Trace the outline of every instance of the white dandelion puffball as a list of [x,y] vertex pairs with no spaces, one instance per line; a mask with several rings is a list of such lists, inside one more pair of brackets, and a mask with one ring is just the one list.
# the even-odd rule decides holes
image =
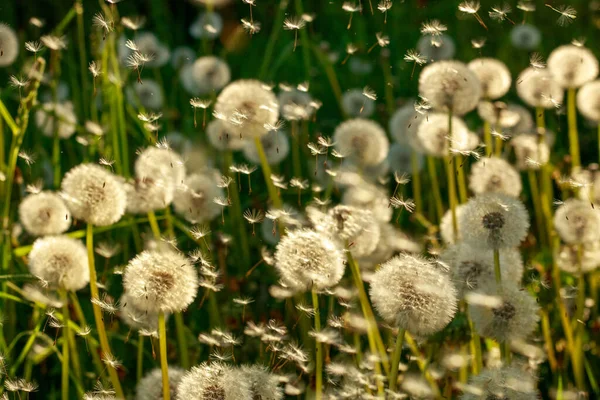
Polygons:
[[204,95],[221,89],[231,81],[231,74],[230,69],[227,63],[221,59],[213,56],[205,56],[197,59],[194,63],[192,73],[200,92],[200,95]]
[[[414,172],[412,163],[413,151],[410,146],[399,143],[393,143],[390,147],[387,158],[389,164],[389,168],[392,173],[396,173],[400,175],[404,173],[411,174]],[[416,171],[418,172],[422,170],[424,165],[424,158],[423,154],[414,154],[416,161]]]
[[179,71],[179,80],[182,86],[187,93],[195,97],[201,96],[201,89],[196,80],[193,74],[193,63],[184,65],[183,65]]
[[519,115],[519,122],[514,126],[509,129],[510,133],[515,134],[531,133],[535,132],[535,127],[532,115],[529,109],[523,106],[516,104],[508,103],[508,108]]
[[144,251],[131,260],[126,267],[123,278],[123,285],[135,307],[150,312],[180,312],[186,309],[196,297],[198,289],[198,278],[196,270],[186,257],[173,251],[156,252],[150,251]]
[[133,84],[133,87],[129,87],[126,93],[129,103],[135,107],[142,106],[143,108],[156,111],[162,109],[164,102],[164,97],[162,88],[156,81],[144,78],[143,83],[137,83]]
[[257,80],[238,80],[227,85],[219,95],[214,108],[215,115],[230,125],[232,131],[237,134],[249,139],[266,135],[269,130],[265,125],[270,126],[275,126],[279,117],[279,105],[276,97],[270,88],[263,83]]
[[509,342],[519,339],[525,339],[535,331],[539,318],[538,312],[539,308],[534,298],[526,290],[522,290],[514,283],[503,281],[500,287],[491,279],[479,285],[478,289],[467,295],[467,301],[470,305],[470,313],[476,330],[481,336],[494,339],[500,342]]
[[504,365],[498,368],[485,368],[477,375],[473,375],[469,377],[468,384],[464,386],[460,400],[510,399],[511,400],[535,400],[539,398],[538,394],[536,378],[531,372],[529,368],[523,368],[513,363],[512,365]]
[[509,163],[503,159],[496,157],[486,157],[481,159],[472,165],[471,172],[469,178],[469,187],[473,193],[477,194],[490,193],[500,193],[516,198],[521,194],[522,188],[521,177],[518,171]]
[[139,178],[125,183],[124,186],[127,197],[127,205],[126,212],[133,214],[145,214],[152,211],[163,209],[169,205],[173,200],[175,189],[175,184],[161,179]]
[[35,116],[35,121],[37,126],[44,135],[48,137],[53,137],[56,133],[60,139],[69,139],[76,131],[77,120],[72,102],[65,102],[63,103],[44,103],[41,108],[36,111]]
[[434,109],[445,112],[452,111],[453,114],[460,116],[474,109],[482,95],[481,84],[478,78],[464,63],[456,61],[439,61],[425,67],[421,73],[419,79],[419,93],[430,102]]
[[374,113],[376,104],[374,100],[365,96],[362,89],[352,89],[345,92],[342,96],[342,107],[346,113],[351,117],[356,118],[356,117],[367,118]]
[[[478,246],[464,242],[460,242],[450,246],[440,255],[441,260],[450,267],[450,273],[452,280],[455,284],[461,298],[467,293],[478,288],[484,282],[495,279],[493,251],[489,249],[483,249]],[[517,248],[506,248],[499,250],[500,257],[501,275],[503,280],[513,282],[517,284],[521,281],[524,269],[520,253]]]
[[223,190],[217,186],[215,178],[210,175],[204,174],[193,174],[186,177],[183,183],[177,186],[173,204],[176,212],[181,215],[188,221],[192,223],[208,222],[220,214],[221,210],[220,206],[214,202],[215,197],[223,197]]
[[516,24],[512,29],[510,35],[512,45],[518,49],[527,50],[533,50],[537,48],[541,42],[542,36],[540,30],[536,27],[532,25],[528,24]]
[[4,23],[0,23],[0,68],[10,66],[16,59],[19,53],[19,47],[20,49],[19,41],[17,35],[13,29]]
[[478,77],[481,84],[483,98],[490,100],[498,99],[506,94],[510,88],[512,80],[510,72],[506,65],[499,60],[492,58],[479,58],[473,60],[468,64],[468,68]]
[[46,237],[37,239],[33,244],[28,260],[29,260],[28,266],[31,274],[48,283],[51,287],[64,289],[70,291],[76,291],[85,287],[89,282],[90,277],[89,275],[87,249],[81,241],[65,236],[48,236]]
[[526,236],[529,226],[529,215],[523,203],[517,199],[498,193],[489,193],[475,196],[468,201],[459,221],[460,232],[465,240],[483,248],[496,249],[519,246]]
[[308,120],[313,116],[316,110],[316,105],[309,93],[294,89],[290,89],[288,90],[282,90],[278,95],[281,116],[286,120],[292,121],[301,120]]
[[195,52],[192,48],[185,46],[177,46],[173,51],[171,55],[171,64],[174,69],[178,70],[187,65],[192,65],[196,57]]
[[[369,271],[374,271],[378,265],[390,259],[395,253],[412,253],[417,254],[422,252],[422,245],[403,232],[397,229],[391,223],[379,223],[379,229],[381,232],[380,239],[375,250],[366,256],[358,258],[358,263],[361,269]],[[366,273],[362,278],[366,278]]]
[[191,368],[182,378],[177,389],[177,395],[176,400],[206,400],[210,399],[229,400],[253,400],[253,396],[250,383],[244,373],[239,369],[223,363],[212,362],[210,363],[205,362],[197,366]]
[[283,391],[279,384],[279,378],[267,370],[267,368],[261,365],[243,365],[240,369],[249,383],[253,399],[270,400],[282,400],[284,397]]
[[179,185],[184,181],[186,174],[185,164],[181,156],[174,151],[166,148],[152,147],[148,147],[140,152],[136,160],[134,168],[137,178],[143,180],[148,179],[157,180],[164,180],[167,184]]
[[213,160],[207,152],[211,150],[207,146],[203,146],[199,144],[195,143],[183,152],[182,156],[184,160],[184,164],[188,175],[192,174],[197,173],[203,174],[212,169]]
[[127,204],[126,191],[120,179],[105,169],[95,164],[80,164],[67,172],[63,178],[61,186],[61,195],[71,212],[73,217],[97,226],[106,226],[118,222],[125,212]]
[[515,152],[516,160],[516,167],[520,170],[537,170],[549,161],[550,154],[550,150],[546,141],[541,142],[537,136],[532,134],[522,134],[512,138],[510,143]]
[[557,82],[552,74],[546,69],[537,69],[532,67],[528,67],[523,71],[519,75],[516,82],[517,95],[528,105],[532,107],[539,107],[547,109],[556,108],[562,104],[564,96],[563,88]]
[[[151,312],[138,308],[131,299],[131,297],[127,291],[124,291],[118,303],[120,309],[119,316],[124,323],[132,329],[140,331],[141,330],[145,330],[151,332],[158,332],[158,312]],[[166,319],[170,314],[165,314]]]
[[[154,400],[161,399],[163,394],[162,389],[162,373],[161,368],[155,368],[149,372],[140,380],[136,386],[136,395],[135,400]],[[168,366],[169,389],[171,398],[175,399],[177,395],[177,388],[182,378],[187,372],[181,368],[173,366]]]
[[276,268],[284,285],[296,291],[302,291],[313,287],[320,290],[334,286],[341,280],[345,269],[343,252],[338,245],[326,236],[313,230],[307,229],[299,229],[288,232],[278,243],[274,256]]
[[421,36],[417,43],[416,47],[419,53],[425,57],[429,61],[434,62],[432,61],[448,60],[454,57],[456,50],[456,46],[454,40],[449,36],[445,34],[441,34],[441,35],[434,37],[427,35],[425,36]]
[[19,205],[19,218],[22,225],[29,234],[36,236],[55,235],[60,234],[68,230],[71,225],[72,220],[70,212],[60,195],[49,191],[44,191],[39,193],[26,196]]
[[222,151],[237,151],[243,149],[247,142],[246,140],[240,139],[239,134],[231,132],[228,124],[221,120],[216,119],[209,122],[206,128],[206,134],[211,145],[216,149]]
[[416,112],[414,106],[414,104],[410,103],[396,110],[388,122],[388,127],[391,137],[400,144],[409,144],[409,125],[414,122]]
[[[494,126],[497,126],[501,128],[513,128],[520,122],[521,114],[512,106],[502,102],[495,102],[483,101],[478,104],[477,110],[480,117]],[[504,130],[503,133],[507,133]]]
[[594,80],[596,81],[589,82],[583,85],[577,94],[577,110],[586,118],[595,122],[600,122],[600,80]]
[[361,119],[353,119],[343,122],[337,126],[334,133],[333,138],[336,150],[352,163],[364,167],[377,165],[383,161],[387,155],[389,148],[389,142],[384,130],[379,124],[373,121]]
[[466,204],[461,204],[456,207],[456,216],[458,228],[458,238],[454,238],[454,233],[452,217],[452,213],[450,209],[446,211],[440,222],[440,234],[444,243],[448,244],[452,244],[462,240],[462,230],[461,221],[463,217],[466,208]]
[[579,88],[584,84],[593,80],[598,76],[599,70],[598,60],[590,50],[584,47],[580,47],[573,45],[565,45],[559,47],[552,51],[547,61],[547,67],[550,72],[559,85],[565,88]]
[[456,289],[446,273],[439,269],[433,261],[417,256],[403,254],[395,257],[381,265],[380,269],[376,271],[371,280],[370,296],[376,310],[385,321],[420,337],[424,337],[435,333],[443,329],[453,318],[457,308],[457,298]]
[[387,192],[383,188],[367,182],[356,185],[352,185],[345,190],[342,196],[342,203],[348,205],[365,210],[369,210],[374,218],[381,222],[389,222],[392,218],[393,210],[389,205],[389,200]]
[[[282,162],[289,154],[290,147],[288,135],[282,131],[270,131],[268,134],[260,138],[267,161],[269,165],[276,165]],[[242,150],[245,158],[255,164],[260,164],[260,158],[254,141],[246,141]]]
[[599,211],[592,207],[589,202],[577,199],[568,199],[561,205],[557,209],[554,216],[554,225],[557,232],[560,237],[565,243],[574,244],[590,243],[600,241],[600,216]]
[[190,25],[189,30],[190,36],[196,39],[207,39],[211,40],[217,38],[221,34],[223,27],[223,20],[219,13],[207,11],[200,13],[194,22]]
[[[562,245],[556,261],[558,268],[573,275],[578,276],[593,271],[600,266],[600,245],[599,241],[594,243],[586,243],[582,245]],[[581,248],[581,255],[578,256],[579,248]]]
[[451,149],[462,150],[469,147],[469,131],[463,120],[458,117],[452,116],[452,134],[450,135],[448,130],[449,126],[449,118],[448,114],[438,113],[430,113],[426,119],[421,120],[418,126],[415,139],[419,144],[419,146],[425,154],[437,157],[443,157],[449,155]]

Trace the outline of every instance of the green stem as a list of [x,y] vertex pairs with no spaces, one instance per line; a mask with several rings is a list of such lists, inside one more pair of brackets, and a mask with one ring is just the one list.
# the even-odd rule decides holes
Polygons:
[[396,340],[396,344],[394,352],[392,358],[391,363],[391,368],[390,373],[388,378],[389,382],[389,388],[391,391],[395,391],[397,383],[397,379],[401,355],[404,339],[405,333],[405,329],[399,329],[398,334]]
[[455,161],[454,162],[454,157],[450,155],[445,157],[445,167],[447,174],[448,185],[449,195],[449,199],[452,221],[453,234],[455,238],[458,237],[458,223],[456,209],[457,198],[456,195],[456,187],[454,169],[453,165]]
[[460,204],[463,204],[467,202],[468,196],[467,188],[466,183],[466,179],[463,166],[465,161],[463,155],[456,155],[453,162],[455,169],[456,177],[457,175],[459,194]]
[[159,338],[161,371],[162,373],[162,386],[163,400],[170,400],[170,387],[168,373],[167,350],[166,325],[165,320],[165,316],[163,311],[159,311],[158,318]]
[[[321,400],[322,396],[323,363],[322,344],[319,340],[315,340],[315,345],[316,353],[315,351],[316,367],[316,389],[315,400]],[[311,292],[312,294],[313,309],[314,309],[315,330],[317,333],[321,331],[320,310],[318,295],[314,287]]]
[[581,165],[579,145],[578,134],[577,122],[576,107],[576,88],[569,88],[567,92],[567,107],[568,127],[569,145],[571,158],[572,168],[579,168]]
[[536,224],[538,232],[538,237],[540,238],[540,242],[544,243],[546,237],[544,230],[543,217],[541,209],[541,203],[536,172],[535,170],[529,169],[527,172],[528,176],[534,209]]
[[[272,173],[271,168],[267,160],[262,143],[259,137],[254,138],[255,146],[256,146],[264,176],[265,181],[271,201],[276,209],[282,209],[283,205],[278,193],[272,181],[271,177]],[[279,232],[282,234],[284,232]]]
[[541,315],[542,329],[545,342],[548,359],[551,369],[553,373],[557,371],[558,364],[555,353],[554,344],[552,339],[550,323],[548,312],[544,309],[540,310]]
[[179,350],[181,366],[186,370],[191,367],[189,359],[188,348],[185,331],[186,327],[184,322],[182,313],[180,312],[174,314],[175,323],[176,327],[176,332]]
[[63,313],[63,328],[62,326],[63,334],[62,359],[61,390],[63,400],[69,400],[69,366],[70,360],[69,353],[69,334],[70,330],[69,325],[69,316],[68,297],[65,290],[61,290],[61,299],[63,303],[62,309]]
[[413,190],[413,194],[415,205],[415,210],[418,214],[422,213],[422,207],[421,184],[420,173],[418,165],[418,154],[412,150],[411,154],[412,184]]
[[[247,234],[243,218],[242,206],[239,193],[237,187],[232,187],[230,192],[232,203],[232,214],[234,221],[234,225],[238,227],[239,237],[243,259],[243,263],[250,263],[251,258],[250,253]],[[223,153],[223,158],[224,162],[223,167],[223,174],[232,177],[230,178],[235,178],[234,173],[230,172],[230,167],[233,163],[233,156],[232,151],[228,150]]]
[[268,69],[270,66],[275,46],[280,33],[283,26],[283,22],[285,17],[285,12],[287,8],[289,0],[281,0],[274,21],[273,28],[269,37],[267,45],[265,52],[263,56],[263,61],[260,68],[258,76],[260,80],[264,80],[266,78]]
[[494,268],[495,278],[496,282],[498,285],[499,290],[501,290],[502,278],[501,274],[500,257],[499,249],[494,249],[493,251],[494,263]]
[[488,121],[484,121],[484,135],[485,151],[486,157],[490,157],[492,154],[493,148],[493,144],[491,132],[491,126],[489,122]]
[[435,203],[435,207],[437,215],[437,221],[440,221],[444,214],[441,194],[434,157],[427,156],[427,164],[431,182],[431,189],[433,192]]
[[[98,343],[94,340],[88,340],[85,338],[87,345],[91,348],[91,352],[92,360],[96,368],[97,373],[99,378],[102,376],[104,368],[100,359],[98,355]],[[72,304],[77,318],[81,326],[87,326],[86,319],[78,299],[76,293],[72,292],[70,294]]]
[[143,375],[144,349],[144,336],[140,334],[138,334],[137,354],[136,371],[136,382],[140,381]]
[[342,103],[342,93],[341,88],[334,69],[326,55],[315,45],[311,46],[316,57],[319,61],[324,69],[339,107],[341,113],[344,118],[348,117],[347,116]]
[[292,121],[291,124],[292,151],[292,160],[293,176],[296,178],[301,179],[302,177],[301,156],[300,153],[301,148],[299,138],[299,134],[298,125],[297,121]]

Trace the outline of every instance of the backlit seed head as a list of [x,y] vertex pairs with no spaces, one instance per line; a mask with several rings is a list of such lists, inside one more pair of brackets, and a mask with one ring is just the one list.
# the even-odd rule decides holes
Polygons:
[[187,308],[193,301],[198,291],[198,277],[196,271],[187,258],[180,254],[172,251],[156,252],[144,251],[130,261],[125,270],[123,278],[124,289],[128,292],[131,301],[136,308],[150,312],[180,312]]
[[[162,398],[162,373],[160,368],[155,368],[145,375],[138,383],[136,387],[136,400],[154,400]],[[168,371],[170,395],[173,400],[177,395],[177,388],[186,371],[181,368],[173,366],[169,366]]]
[[600,213],[587,202],[583,200],[573,199],[568,199],[557,209],[554,218],[554,225],[559,236],[565,243],[574,244],[590,243],[600,241]]
[[178,185],[182,184],[186,175],[186,171],[184,162],[180,155],[168,148],[157,147],[153,146],[145,149],[140,152],[135,163],[135,169],[136,177],[141,180],[153,180],[158,181],[163,180],[167,184]]
[[518,77],[516,83],[517,93],[522,100],[528,105],[532,107],[539,107],[547,109],[551,109],[555,108],[563,102],[564,93],[562,88],[555,79],[553,75],[546,69],[542,69],[527,67]]
[[124,291],[118,303],[120,309],[119,316],[124,323],[132,329],[137,330],[142,330],[150,332],[158,332],[158,312],[149,312],[143,309],[136,307],[136,303],[132,300],[128,292]]
[[247,143],[247,141],[240,139],[239,134],[232,132],[229,127],[223,120],[216,119],[209,122],[206,129],[206,134],[211,145],[215,148],[222,151],[230,150],[235,151],[241,150]]
[[474,245],[490,249],[497,249],[509,247],[517,247],[526,236],[529,226],[529,215],[523,203],[517,199],[499,193],[478,195],[469,200],[461,216],[459,224],[463,238]]
[[81,241],[64,236],[49,236],[35,240],[29,256],[29,262],[28,266],[31,273],[49,284],[51,287],[64,289],[70,291],[76,291],[86,286],[90,280],[89,275],[87,251]]
[[240,368],[245,377],[249,383],[253,399],[270,400],[279,400],[283,399],[283,391],[279,384],[279,378],[267,370],[264,366],[258,365],[245,365]]
[[492,193],[500,193],[515,198],[519,196],[522,190],[521,177],[517,170],[505,160],[497,157],[486,157],[473,164],[469,178],[469,187],[473,193],[477,194]]
[[454,57],[456,50],[456,46],[454,40],[448,35],[442,34],[435,37],[427,35],[421,36],[416,46],[419,53],[427,60],[433,62],[443,60],[448,60]]
[[156,180],[149,178],[138,179],[125,183],[124,187],[127,193],[127,212],[133,214],[144,214],[151,211],[155,211],[166,208],[172,202],[175,190],[175,184],[162,180]]
[[251,385],[247,377],[241,370],[234,368],[222,363],[213,362],[211,363],[203,363],[194,367],[182,377],[178,387],[176,400],[204,399],[217,400],[251,400],[256,399],[251,390]]
[[578,88],[596,78],[599,72],[599,66],[598,61],[594,55],[588,48],[571,45],[565,45],[557,48],[551,53],[548,59],[548,69],[558,84],[564,88]]
[[463,120],[458,117],[452,117],[452,136],[449,135],[448,127],[448,115],[441,113],[431,113],[426,119],[422,119],[418,126],[415,139],[418,141],[418,146],[425,154],[437,157],[443,157],[450,154],[451,149],[458,150],[466,150],[474,147],[471,142],[469,131]]
[[456,290],[447,274],[438,267],[433,261],[417,256],[403,254],[395,257],[383,264],[379,270],[374,274],[371,280],[370,296],[375,308],[382,318],[387,322],[418,336],[427,336],[442,330],[452,319],[456,311],[457,303]]
[[195,51],[191,48],[187,46],[177,46],[173,51],[171,55],[171,63],[172,67],[176,70],[180,70],[183,66],[187,65],[191,65],[196,57],[195,55]]
[[188,221],[194,223],[208,222],[220,214],[222,208],[213,201],[216,197],[223,197],[223,190],[217,186],[216,180],[212,175],[206,174],[193,174],[186,177],[183,183],[176,188],[176,193],[173,202],[176,212],[181,215]]
[[600,80],[594,80],[596,81],[589,82],[583,85],[577,94],[577,110],[585,117],[596,122],[600,122]]
[[[358,257],[357,261],[362,270],[374,271],[378,265],[390,259],[395,253],[408,253],[417,254],[422,251],[422,244],[405,233],[397,229],[391,223],[379,223],[380,238],[374,251],[366,256]],[[368,282],[367,273],[363,271],[363,279]]]
[[325,235],[309,229],[298,229],[287,233],[280,241],[276,248],[275,255],[275,266],[279,273],[282,282],[288,287],[297,291],[301,291],[313,287],[319,290],[335,286],[341,279],[345,269],[343,252],[335,242]]
[[[276,165],[280,163],[288,156],[290,147],[288,135],[283,131],[273,130],[260,138],[267,161],[269,165]],[[243,154],[247,160],[255,164],[259,164],[261,163],[256,144],[252,141],[245,141],[243,149]]]
[[72,220],[71,214],[60,195],[49,191],[45,191],[38,193],[29,195],[23,199],[19,205],[19,218],[22,225],[29,234],[36,236],[52,235],[61,234],[70,228]]
[[[593,242],[580,245],[562,245],[556,261],[559,268],[564,271],[577,276],[594,270],[600,266],[600,242]],[[577,254],[581,251],[580,255]],[[578,248],[581,246],[581,250]]]
[[196,39],[214,39],[220,36],[223,28],[223,20],[219,13],[207,11],[200,13],[194,22],[189,26],[189,32],[192,37]]
[[345,92],[342,97],[342,106],[345,112],[351,117],[357,118],[355,117],[367,118],[373,114],[375,110],[375,101],[364,96],[362,89],[352,89]]
[[461,204],[456,207],[456,214],[458,229],[458,238],[454,238],[454,231],[452,218],[452,214],[451,210],[446,211],[440,222],[440,234],[443,242],[447,244],[451,244],[459,242],[462,238],[462,234],[463,230],[462,223],[463,216],[466,208],[466,204]]
[[512,365],[507,365],[497,368],[486,368],[477,375],[474,375],[469,378],[468,384],[464,386],[460,400],[495,400],[499,399],[522,400],[530,400],[537,399],[538,395],[536,377],[532,374],[530,370],[518,364],[513,363]]
[[409,133],[410,135],[409,126],[414,122],[416,112],[413,104],[410,103],[398,109],[397,109],[391,117],[388,124],[388,128],[391,135],[394,140],[401,144],[409,144]]
[[539,308],[535,299],[526,291],[511,282],[503,281],[500,288],[492,279],[481,283],[475,291],[466,294],[466,298],[470,305],[471,316],[476,330],[481,336],[495,339],[501,342],[508,342],[519,339],[525,339],[535,331],[539,318],[538,314]]
[[538,136],[531,134],[521,134],[514,137],[509,141],[515,152],[516,158],[516,167],[520,170],[537,170],[549,161],[550,150],[546,141],[540,142]]
[[387,193],[380,187],[374,184],[368,183],[363,183],[361,184],[349,186],[344,192],[342,196],[342,203],[350,206],[364,210],[368,210],[372,213],[372,217],[377,220],[383,222],[388,222],[391,220],[393,213],[393,209],[389,205],[389,199]]
[[493,126],[506,129],[507,128],[514,128],[519,123],[521,116],[520,114],[513,105],[508,105],[502,102],[497,102],[483,101],[478,104],[477,110],[480,117],[484,120],[488,122]]
[[205,56],[199,58],[194,62],[192,72],[193,77],[199,90],[199,95],[204,95],[221,89],[231,81],[231,74],[230,69],[227,63],[221,59],[213,56]]
[[315,104],[311,96],[307,92],[291,88],[290,90],[282,90],[278,95],[278,99],[280,106],[280,112],[282,117],[286,120],[292,121],[299,120],[307,120],[311,118],[316,111]]
[[385,159],[389,149],[389,143],[385,132],[381,126],[375,122],[369,120],[359,119],[352,119],[341,123],[336,127],[333,138],[336,150],[347,158],[344,159],[359,166],[372,166],[377,165]]
[[4,23],[0,23],[0,68],[9,66],[15,61],[19,53],[20,46],[18,38],[16,32],[10,27]]
[[424,161],[424,155],[414,152],[409,145],[398,143],[393,143],[390,147],[387,158],[387,161],[389,165],[390,172],[400,175],[405,174],[412,174],[413,172],[412,157],[414,156],[416,160],[416,171],[420,171],[423,169]]
[[92,164],[80,164],[67,172],[63,178],[61,186],[61,195],[71,212],[73,217],[87,222],[97,226],[107,226],[119,221],[125,212],[127,201],[126,192],[120,179],[100,166]]
[[77,120],[72,102],[65,102],[63,103],[44,103],[42,107],[35,112],[35,121],[37,126],[44,135],[52,138],[56,132],[61,139],[69,139],[76,131]]
[[542,36],[540,30],[536,27],[532,25],[528,24],[517,24],[511,29],[510,37],[512,45],[518,49],[527,50],[534,50],[538,48],[541,42]]
[[[484,282],[494,279],[494,264],[493,251],[484,249],[465,242],[461,242],[450,246],[442,253],[440,257],[442,261],[450,266],[450,272],[452,279],[456,286],[460,296],[462,298],[469,292],[475,290]],[[523,262],[517,248],[506,248],[499,251],[500,255],[501,275],[503,280],[518,283],[521,281],[523,274]]]
[[532,115],[530,109],[518,104],[509,103],[507,108],[519,115],[519,120],[517,124],[506,130],[511,133],[511,137],[513,135],[527,133],[532,133],[535,131],[535,127]]
[[482,95],[481,83],[476,75],[463,63],[456,61],[440,61],[427,66],[422,71],[419,78],[419,93],[431,103],[434,109],[443,112],[447,112],[450,110],[456,115],[462,115],[474,109]]
[[277,123],[279,116],[279,105],[277,99],[271,89],[261,82],[257,80],[238,80],[227,85],[219,95],[214,110],[216,115],[230,125],[232,131],[244,138],[251,138],[265,136],[268,132],[264,125],[269,125],[273,126]]
[[506,94],[510,88],[512,80],[510,72],[504,63],[494,58],[479,58],[473,60],[468,64],[468,68],[475,73],[481,83],[482,95],[483,98],[490,100],[498,99]]

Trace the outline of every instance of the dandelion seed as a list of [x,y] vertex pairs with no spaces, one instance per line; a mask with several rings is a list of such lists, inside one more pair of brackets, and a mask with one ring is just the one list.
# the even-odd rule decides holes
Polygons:
[[44,46],[54,51],[58,51],[66,49],[67,45],[66,36],[62,36],[44,35],[40,39]]
[[380,12],[384,13],[384,24],[388,23],[387,22],[387,12],[391,9],[393,4],[391,0],[381,0],[378,5],[377,7]]
[[487,27],[479,15],[478,12],[480,8],[480,4],[479,1],[467,0],[459,4],[458,8],[461,12],[472,15],[475,17],[482,27],[483,26],[487,31]]
[[136,16],[134,17],[123,17],[121,18],[121,22],[125,28],[135,31],[141,29],[144,25],[146,21],[145,17],[141,16]]
[[44,45],[39,41],[27,41],[29,42],[25,42],[25,49],[30,52],[37,56],[37,53],[43,49]]
[[424,64],[428,61],[425,57],[415,50],[411,49],[409,49],[405,55],[403,59],[407,62],[411,62],[414,64],[413,67],[411,74],[411,79],[413,78],[415,70],[417,65],[422,65]]
[[35,163],[35,155],[25,150],[20,150],[22,151],[18,152],[18,158],[22,159],[29,167]]
[[283,25],[285,30],[291,30],[295,31],[295,35],[293,51],[295,51],[297,43],[298,34],[298,30],[302,29],[306,24],[306,21],[300,17],[289,17],[284,20],[284,21]]
[[246,19],[241,19],[242,25],[244,29],[245,30],[251,35],[253,35],[261,31],[261,24],[258,22],[247,21]]
[[560,16],[557,21],[559,26],[566,26],[572,23],[577,17],[577,13],[576,9],[570,6],[566,5],[562,5],[556,8],[549,4],[544,4],[548,7],[554,11],[560,14]]
[[398,197],[394,196],[389,199],[389,205],[397,209],[400,208],[404,208],[407,212],[412,213],[414,210],[416,206],[413,200],[411,199],[407,199],[405,200],[402,196]]
[[255,236],[255,224],[259,223],[263,221],[265,216],[264,212],[262,210],[252,209],[247,209],[243,214],[244,218],[252,225],[252,235]]
[[115,370],[118,370],[122,365],[121,361],[116,358],[116,357],[109,353],[103,353],[102,356],[102,360],[105,365],[106,363],[106,366],[111,368]]
[[447,26],[443,24],[438,20],[434,19],[423,23],[420,29],[421,34],[430,36],[434,37],[442,35],[443,32],[447,31]]
[[12,75],[9,78],[9,84],[10,86],[18,89],[19,91],[19,96],[21,99],[21,89],[26,86],[29,82],[28,80],[21,78],[17,78],[16,76]]
[[501,22],[505,20],[508,20],[511,24],[515,25],[514,21],[511,20],[508,16],[508,15],[512,10],[511,6],[509,4],[505,3],[503,5],[499,5],[492,7],[491,11],[489,13],[490,18],[499,22]]
[[92,21],[92,25],[97,28],[103,30],[103,40],[107,39],[106,38],[106,35],[112,31],[113,27],[113,22],[109,20],[101,13],[96,13],[93,18]]
[[344,2],[342,5],[342,9],[350,14],[349,21],[349,22],[347,26],[348,31],[351,27],[353,14],[357,12],[362,12],[362,7],[359,2],[359,4],[358,5],[354,3],[350,2]]

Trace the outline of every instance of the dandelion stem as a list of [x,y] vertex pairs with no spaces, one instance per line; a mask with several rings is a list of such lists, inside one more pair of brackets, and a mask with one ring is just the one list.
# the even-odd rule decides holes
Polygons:
[[556,358],[554,346],[551,333],[550,322],[549,318],[548,313],[544,308],[540,310],[541,315],[542,329],[544,337],[548,359],[552,372],[555,373],[557,369],[558,365]]
[[[243,259],[242,260],[244,264],[249,264],[251,259],[250,254],[247,234],[243,220],[242,208],[239,193],[234,187],[230,192],[232,200],[232,215],[234,219],[234,223],[238,228]],[[230,176],[233,180],[235,174],[230,171],[230,167],[233,163],[233,156],[231,150],[226,150],[223,155],[224,164],[223,165],[223,174]],[[240,179],[238,173],[238,184]]]
[[456,187],[454,169],[453,165],[455,161],[454,162],[454,157],[450,155],[445,157],[445,168],[447,173],[449,196],[449,200],[452,218],[452,223],[453,233],[454,237],[458,237],[458,225],[456,209],[457,198],[456,195]]
[[422,207],[421,184],[420,173],[418,165],[418,157],[417,152],[411,151],[411,162],[412,178],[411,176],[412,182],[413,194],[415,205],[415,210],[417,214],[422,213]]
[[[304,29],[300,29],[300,35],[302,43],[302,47],[304,67],[305,77],[306,81],[310,80],[311,63],[310,56],[310,45],[309,41],[308,32],[306,28]],[[301,16],[305,13],[304,12],[302,0],[295,0],[296,15]],[[297,42],[298,28],[295,33]]]
[[503,143],[501,127],[497,123],[495,129],[497,133],[495,137],[495,144],[494,149],[495,153],[494,153],[496,157],[500,157],[502,154]]
[[63,319],[63,333],[62,360],[61,388],[62,398],[64,400],[69,400],[69,364],[70,360],[69,353],[69,337],[70,333],[69,322],[69,305],[67,293],[64,289],[60,291],[61,296]]
[[501,273],[500,258],[500,254],[499,249],[495,248],[493,251],[494,263],[494,270],[496,283],[498,284],[499,288],[500,290],[501,288],[502,278]]
[[388,378],[389,382],[389,389],[394,392],[396,388],[399,366],[402,349],[404,341],[405,331],[404,329],[399,329],[398,334],[396,338],[396,345],[392,356],[390,373]]
[[[88,340],[87,337],[84,339],[91,349],[92,360],[96,368],[97,373],[99,378],[101,377],[103,372],[103,368],[102,363],[98,355],[98,343],[94,340]],[[76,294],[77,293],[71,292],[71,303],[73,306],[75,314],[79,322],[82,327],[87,325],[86,319]]]
[[[276,189],[273,183],[271,178],[272,172],[269,164],[266,157],[262,143],[259,137],[256,137],[254,140],[255,144],[259,157],[266,185],[268,190],[269,196],[274,207],[278,209],[282,209],[282,202]],[[279,232],[282,234],[284,232]]]
[[186,329],[185,323],[183,319],[183,315],[180,311],[174,314],[174,318],[176,327],[176,333],[179,351],[181,365],[184,369],[188,369],[191,367],[189,359],[187,342],[186,337],[185,329]]
[[535,217],[538,233],[538,237],[540,237],[540,241],[543,242],[545,241],[546,237],[544,230],[543,218],[541,210],[540,196],[538,186],[537,176],[535,170],[529,169],[528,174],[529,181]]
[[437,221],[440,221],[444,214],[441,195],[440,189],[434,157],[427,156],[427,162],[428,170],[431,182],[431,188],[434,197],[437,216]]
[[578,136],[577,122],[576,107],[576,88],[569,88],[567,92],[567,98],[568,108],[567,112],[568,120],[568,128],[569,144],[571,159],[571,163],[573,168],[579,168],[581,164],[579,147]]
[[[93,225],[89,222],[87,225],[86,238],[86,243],[88,255],[88,261],[90,280],[90,285],[91,299],[99,300],[99,293],[97,283],[97,276],[95,267],[93,237]],[[97,303],[92,300],[92,306],[102,352],[104,356],[112,356],[112,354],[105,328],[102,311]],[[117,396],[118,397],[124,398],[123,390],[122,390],[117,372],[112,366],[108,365],[107,368],[111,382]]]
[[585,301],[586,294],[585,293],[585,275],[582,271],[583,244],[581,244],[577,246],[577,264],[579,271],[576,305],[576,310],[572,324],[572,328],[574,332],[575,347],[573,356],[573,364],[576,384],[579,389],[585,390],[584,366],[583,337],[585,324],[582,320],[584,315]]
[[163,311],[159,311],[158,316],[159,341],[160,347],[160,358],[162,377],[162,386],[163,400],[170,400],[170,389],[168,373],[167,352],[167,346],[166,329],[165,316]]
[[[322,348],[322,344],[319,340],[315,340],[315,345],[316,353],[315,351],[316,367],[316,389],[315,400],[321,400],[322,396],[323,360]],[[318,295],[314,287],[311,292],[312,294],[312,300],[314,312],[314,316],[315,330],[317,333],[321,331],[320,310]]]
[[488,121],[484,121],[484,133],[485,153],[488,158],[492,155],[493,147],[492,137],[491,132],[491,127],[489,122]]
[[459,193],[459,204],[467,203],[466,202],[468,198],[468,194],[466,186],[466,179],[463,167],[465,161],[462,155],[455,155],[454,158],[454,163],[455,171],[457,178]]
[[138,334],[137,354],[136,373],[136,382],[140,381],[143,375],[143,369],[144,347],[144,336],[140,334]]

